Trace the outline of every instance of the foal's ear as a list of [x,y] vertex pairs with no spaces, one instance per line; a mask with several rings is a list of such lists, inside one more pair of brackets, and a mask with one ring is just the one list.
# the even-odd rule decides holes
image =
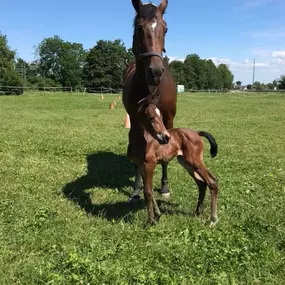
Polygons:
[[161,13],[164,14],[166,9],[168,5],[168,0],[162,0],[162,1],[158,8]]
[[142,0],[132,0],[132,5],[133,3],[134,9],[138,12],[139,11],[141,6],[143,5],[141,1]]

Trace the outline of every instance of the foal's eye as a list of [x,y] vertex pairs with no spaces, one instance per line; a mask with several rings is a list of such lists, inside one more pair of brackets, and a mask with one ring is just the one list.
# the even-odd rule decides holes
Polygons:
[[151,121],[154,121],[154,117],[149,117],[150,122]]

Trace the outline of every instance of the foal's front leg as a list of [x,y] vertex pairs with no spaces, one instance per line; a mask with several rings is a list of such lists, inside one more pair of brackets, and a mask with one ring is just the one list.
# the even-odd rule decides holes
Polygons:
[[148,217],[149,222],[151,225],[155,225],[160,216],[160,212],[157,204],[154,198],[153,193],[153,179],[155,167],[155,164],[151,163],[145,163],[144,168],[143,178],[144,182],[144,197],[147,205]]

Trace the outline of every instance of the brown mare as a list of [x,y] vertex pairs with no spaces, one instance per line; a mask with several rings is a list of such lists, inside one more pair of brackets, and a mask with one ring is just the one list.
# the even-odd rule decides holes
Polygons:
[[[143,109],[139,108],[141,104],[145,105],[154,101],[162,113],[164,126],[168,129],[173,128],[173,122],[176,112],[176,88],[173,77],[167,64],[163,59],[162,54],[165,50],[165,35],[167,31],[167,25],[163,17],[168,4],[168,0],[163,0],[158,7],[150,3],[144,4],[139,0],[131,0],[136,12],[136,16],[134,22],[133,51],[136,61],[127,68],[124,79],[123,98],[123,102],[126,110],[130,117],[131,125],[131,129],[129,135],[130,140],[136,140],[136,136],[142,133],[143,128],[149,130],[149,127],[152,123],[152,118],[144,115]],[[165,197],[169,197],[168,183],[167,178],[167,162],[162,164],[161,194]],[[136,174],[134,190],[130,198],[135,199],[140,198],[140,190],[142,189],[141,176],[136,166]],[[164,144],[168,143],[169,137],[164,133],[154,135],[159,143]],[[139,145],[143,150],[145,147],[145,142],[138,141]],[[152,176],[152,173],[145,172],[146,177]]]
[[[152,117],[152,126],[149,128],[150,132],[144,131],[129,140],[128,156],[137,166],[143,178],[144,184],[144,191],[148,212],[148,216],[150,224],[155,224],[159,219],[161,215],[152,190],[153,184],[152,180],[154,171],[157,164],[161,163],[165,163],[177,157],[180,164],[185,168],[195,181],[199,190],[199,196],[196,210],[196,214],[199,215],[203,212],[203,204],[207,185],[211,193],[211,225],[215,225],[218,221],[217,210],[217,202],[218,186],[216,178],[208,171],[204,165],[203,160],[204,145],[201,137],[206,137],[210,143],[211,147],[210,151],[212,158],[217,155],[218,146],[213,136],[206,132],[196,132],[190,129],[181,128],[165,130],[159,109],[151,103],[143,107],[144,115]],[[155,135],[153,135],[168,132],[170,139],[168,144],[163,145],[154,139]],[[140,147],[142,142],[144,142],[144,148]]]

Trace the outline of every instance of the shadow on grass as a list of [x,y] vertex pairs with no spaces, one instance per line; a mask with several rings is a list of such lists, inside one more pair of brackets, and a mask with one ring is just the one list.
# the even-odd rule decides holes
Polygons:
[[[140,209],[127,202],[127,198],[130,193],[125,191],[125,187],[132,187],[133,183],[131,179],[134,175],[134,168],[126,156],[122,155],[118,155],[112,152],[98,152],[93,154],[89,154],[86,159],[87,165],[87,174],[82,176],[75,180],[65,185],[62,190],[65,197],[77,204],[89,214],[96,216],[101,215],[110,220],[116,220],[128,217],[133,210],[137,210]],[[96,187],[112,189],[123,193],[126,197],[126,202],[96,204],[92,204],[91,195],[87,190]],[[142,204],[140,208],[144,207]]]
[[[63,187],[62,192],[65,197],[77,204],[87,213],[96,216],[101,216],[110,221],[122,219],[127,222],[132,222],[132,217],[135,212],[145,208],[145,204],[143,199],[134,204],[128,202],[129,192],[125,191],[126,186],[127,187],[133,188],[133,182],[131,179],[135,173],[134,168],[126,156],[122,155],[118,155],[112,152],[98,152],[87,156],[87,174],[82,176],[74,181],[70,182]],[[95,187],[106,188],[121,192],[126,196],[126,202],[95,204],[92,202],[91,195],[88,190]],[[178,205],[161,200],[158,200],[159,205],[163,214],[188,214],[179,210],[172,210]]]

